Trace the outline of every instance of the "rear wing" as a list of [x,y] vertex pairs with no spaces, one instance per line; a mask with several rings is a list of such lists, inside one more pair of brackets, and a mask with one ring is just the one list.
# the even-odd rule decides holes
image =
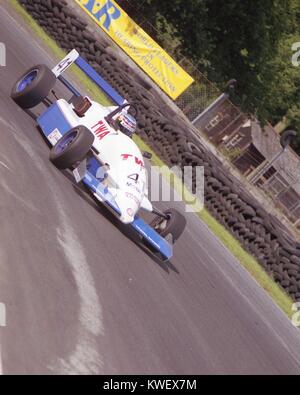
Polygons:
[[86,60],[81,57],[77,50],[73,49],[70,53],[55,66],[52,70],[58,80],[59,80],[76,96],[81,96],[80,92],[62,75],[70,66],[74,64],[97,85],[100,89],[104,91],[111,100],[119,106],[127,102],[123,97],[122,98],[119,94],[112,86],[99,75],[96,71]]

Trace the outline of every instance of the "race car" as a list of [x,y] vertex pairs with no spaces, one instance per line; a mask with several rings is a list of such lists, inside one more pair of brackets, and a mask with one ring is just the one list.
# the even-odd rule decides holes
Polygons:
[[[137,109],[123,98],[81,57],[77,51],[73,50],[56,66],[52,70],[44,65],[38,65],[33,67],[21,76],[12,88],[11,97],[19,107],[27,111],[42,103],[46,106],[45,110],[35,118],[39,127],[51,146],[50,160],[58,169],[71,170],[77,183],[83,183],[98,201],[105,205],[122,223],[133,228],[148,249],[162,261],[168,261],[173,256],[173,245],[183,232],[186,225],[186,218],[174,208],[162,212],[154,207],[148,197],[147,174],[144,157],[149,159],[151,155],[147,153],[142,153],[132,138],[136,130],[137,124],[136,120]],[[62,74],[74,63],[118,105],[108,107],[104,106],[82,95]],[[71,99],[58,98],[54,90],[57,81],[61,82],[73,94]],[[150,224],[146,223],[139,215],[142,210],[152,213],[156,216]]]

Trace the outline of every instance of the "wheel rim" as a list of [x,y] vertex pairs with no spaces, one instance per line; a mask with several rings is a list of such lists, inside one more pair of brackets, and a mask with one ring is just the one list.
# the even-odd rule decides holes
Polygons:
[[157,219],[152,225],[155,230],[159,233],[163,232],[167,227],[170,219],[170,215],[169,217],[169,220],[162,218],[157,218]]
[[17,85],[17,92],[19,93],[25,90],[34,80],[37,77],[38,73],[38,69],[34,70],[25,75],[22,79]]
[[71,145],[76,138],[78,133],[77,131],[73,131],[73,132],[69,134],[64,138],[64,137],[55,145],[54,150],[56,154],[58,154],[62,153],[65,149]]

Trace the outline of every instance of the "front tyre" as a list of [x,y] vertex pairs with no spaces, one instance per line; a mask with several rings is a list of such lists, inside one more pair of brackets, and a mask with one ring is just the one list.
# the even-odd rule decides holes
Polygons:
[[28,70],[13,86],[11,94],[11,98],[23,109],[29,109],[34,107],[41,103],[49,94],[51,90],[54,86],[56,82],[56,77],[52,71],[48,67],[44,65],[37,65]]
[[63,136],[50,151],[50,160],[57,168],[62,169],[66,169],[74,167],[78,163],[82,161],[87,155],[93,144],[94,140],[94,135],[90,131],[90,130],[83,126],[79,126],[72,129]]
[[160,216],[155,217],[155,219],[149,225],[162,237],[167,238],[171,236],[173,245],[177,241],[182,234],[186,226],[186,219],[180,212],[175,209],[169,209],[163,212],[168,216],[168,219],[161,218]]

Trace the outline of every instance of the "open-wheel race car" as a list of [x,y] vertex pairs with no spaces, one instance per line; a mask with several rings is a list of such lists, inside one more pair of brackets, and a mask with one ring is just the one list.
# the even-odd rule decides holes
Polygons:
[[[136,128],[136,120],[137,110],[135,106],[128,103],[79,55],[77,51],[73,50],[56,66],[52,70],[44,65],[34,66],[20,77],[13,87],[11,97],[22,109],[29,110],[43,102],[47,108],[36,118],[37,124],[52,147],[50,153],[50,160],[58,169],[70,169],[73,173],[76,182],[82,182],[100,203],[105,205],[122,223],[132,227],[149,250],[163,261],[169,260],[173,254],[173,245],[183,232],[186,224],[185,217],[175,209],[170,209],[162,212],[153,206],[148,197],[147,172],[143,157],[150,158],[150,153],[142,153],[132,138]],[[117,105],[110,107],[106,107],[83,95],[62,75],[74,62],[89,78],[106,92]],[[58,98],[53,89],[58,80],[64,84],[72,94],[72,98],[68,101],[62,98]],[[138,215],[142,209],[154,214],[154,219],[149,225]],[[51,94],[56,98],[53,102],[50,98]]]

